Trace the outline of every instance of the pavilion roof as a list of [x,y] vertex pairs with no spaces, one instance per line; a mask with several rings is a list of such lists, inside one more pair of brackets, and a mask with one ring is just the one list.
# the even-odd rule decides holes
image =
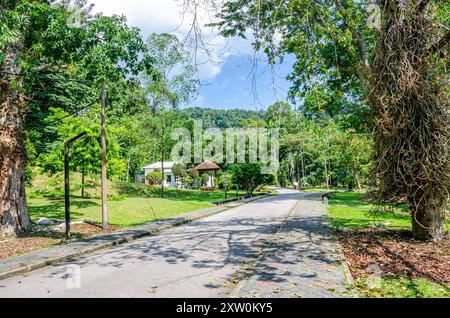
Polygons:
[[206,160],[206,161],[194,168],[194,170],[201,171],[217,171],[222,169],[219,166],[208,160]]

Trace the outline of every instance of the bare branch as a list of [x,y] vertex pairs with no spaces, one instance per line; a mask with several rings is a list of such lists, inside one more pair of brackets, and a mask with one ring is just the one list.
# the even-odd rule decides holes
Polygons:
[[30,70],[34,73],[37,73],[49,70],[50,69],[64,69],[69,67],[69,65],[68,64],[58,65],[47,63],[48,64],[43,64],[33,68]]

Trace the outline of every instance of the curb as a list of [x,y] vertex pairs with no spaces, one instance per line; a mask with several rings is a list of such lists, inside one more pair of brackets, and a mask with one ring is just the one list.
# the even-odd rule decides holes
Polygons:
[[[46,249],[37,251],[0,261],[0,281],[12,277],[28,273],[37,269],[56,264],[104,249],[131,242],[144,237],[153,236],[160,234],[164,231],[215,215],[248,203],[269,197],[268,195],[254,197],[237,202],[232,206],[227,206],[215,207],[186,213],[184,217],[172,218],[147,224],[130,229],[98,236],[89,239],[78,241],[57,247],[53,247]],[[58,249],[69,249],[72,247],[74,251],[63,252],[58,255]],[[45,256],[44,254],[50,252],[54,252],[54,256]],[[26,258],[33,258],[37,259],[26,262]],[[1,269],[2,265],[8,269]],[[84,246],[91,244],[93,246]]]
[[[336,249],[338,254],[341,261],[340,264],[343,269],[344,274],[347,284],[347,288],[352,295],[353,293],[353,298],[359,298],[359,294],[356,288],[354,280],[347,262],[341,245],[338,238],[335,233],[333,229],[332,223],[332,219],[328,210],[328,205],[322,202],[325,210],[327,214],[327,218],[326,225],[329,229],[332,238],[336,243],[337,248]],[[327,196],[336,192],[329,192],[324,195]]]

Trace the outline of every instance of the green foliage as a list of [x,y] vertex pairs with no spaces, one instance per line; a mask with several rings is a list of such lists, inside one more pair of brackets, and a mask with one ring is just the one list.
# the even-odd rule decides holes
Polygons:
[[280,129],[280,134],[283,135],[289,131],[295,131],[298,125],[297,118],[298,120],[298,116],[289,104],[284,102],[278,102],[270,106],[269,106],[265,114],[265,121],[268,128],[276,128]]
[[360,48],[364,47],[365,56],[372,56],[375,33],[366,25],[366,1],[344,1],[332,2],[324,0],[297,0],[282,2],[276,0],[262,1],[253,1],[227,1],[218,16],[219,22],[215,24],[219,26],[224,36],[238,36],[245,37],[246,31],[250,29],[257,35],[254,41],[255,49],[265,52],[272,64],[282,60],[286,54],[293,54],[296,58],[292,73],[288,78],[292,82],[291,97],[298,100],[303,111],[314,115],[321,114],[346,117],[350,115],[358,114],[357,118],[352,119],[360,123],[369,108],[355,101],[365,93],[367,78],[365,60],[361,58]]
[[195,67],[190,62],[188,52],[185,51],[177,36],[169,34],[157,34],[153,33],[148,38],[146,45],[149,58],[153,61],[157,72],[160,76],[156,80],[151,77],[145,77],[145,84],[150,106],[153,112],[164,107],[169,105],[176,108],[181,104],[189,102],[197,91],[198,84]]
[[224,129],[229,128],[235,128],[244,127],[243,124],[246,119],[258,121],[264,119],[264,113],[261,111],[257,112],[249,110],[237,109],[225,110],[205,108],[193,107],[195,108],[188,108],[180,110],[180,115],[182,119],[187,121],[191,119],[196,120],[202,120],[203,122],[204,128],[210,128],[212,127]]
[[146,176],[146,180],[147,180],[149,185],[161,185],[163,180],[162,178],[162,174],[160,170],[156,169],[155,171],[151,172]]
[[172,169],[173,175],[174,173],[175,178],[179,178],[183,180],[187,175],[187,171],[186,167],[183,163],[179,163],[175,165],[174,166]]
[[[75,171],[80,171],[86,175],[97,174],[101,171],[101,151],[99,139],[101,126],[98,118],[93,112],[89,113],[82,117],[67,117],[68,114],[59,109],[49,109],[53,114],[49,116],[49,120],[66,117],[56,128],[57,138],[52,145],[51,150],[47,153],[42,153],[37,160],[37,164],[42,168],[43,172],[55,174],[64,170],[64,142],[81,133],[86,132],[86,136],[72,145],[70,151],[70,161],[71,169]],[[108,162],[108,174],[110,178],[117,177],[124,174],[125,170],[126,164],[119,154],[120,146],[118,143],[118,137],[121,133],[122,129],[111,124],[108,128],[107,140],[108,148],[107,156]]]
[[284,183],[296,181],[306,186],[317,185],[321,183],[332,185],[345,184],[351,188],[356,187],[361,188],[367,185],[367,177],[372,160],[372,140],[370,135],[343,128],[331,120],[313,120],[297,114],[299,118],[295,120],[298,123],[295,128],[288,130],[281,136],[280,146],[281,164],[280,181]]
[[248,194],[252,194],[257,187],[266,184],[271,184],[275,181],[275,177],[272,175],[263,175],[261,172],[261,164],[238,164],[231,167],[232,177],[231,179],[234,184],[239,186],[240,189],[245,190]]

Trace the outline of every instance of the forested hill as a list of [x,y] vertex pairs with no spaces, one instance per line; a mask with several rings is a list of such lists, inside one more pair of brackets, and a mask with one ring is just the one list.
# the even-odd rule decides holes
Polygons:
[[204,127],[231,128],[237,127],[241,127],[242,122],[246,119],[250,119],[257,120],[264,119],[264,111],[257,111],[238,109],[228,109],[230,110],[216,109],[196,107],[192,108],[181,109],[181,115],[183,119],[187,119],[202,120]]

